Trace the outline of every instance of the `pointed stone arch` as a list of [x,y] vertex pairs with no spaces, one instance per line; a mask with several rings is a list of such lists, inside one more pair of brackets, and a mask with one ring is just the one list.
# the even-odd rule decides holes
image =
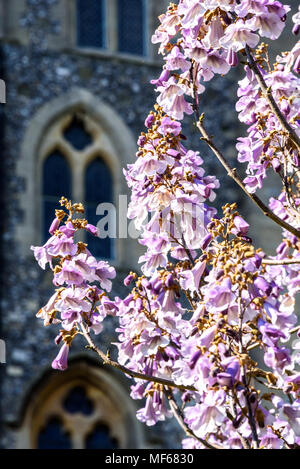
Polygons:
[[[77,201],[83,201],[82,181],[84,168],[93,157],[101,156],[111,170],[114,184],[114,203],[117,204],[119,194],[128,195],[128,190],[122,169],[134,161],[137,146],[130,130],[115,110],[85,89],[75,87],[65,94],[54,99],[41,107],[30,121],[26,131],[21,149],[21,157],[18,163],[18,175],[26,181],[25,192],[20,200],[21,208],[24,214],[24,222],[18,226],[16,235],[23,255],[29,254],[30,245],[39,245],[41,241],[41,214],[40,210],[41,202],[41,171],[43,162],[51,150],[64,147],[66,157],[72,168],[73,182],[73,198]],[[92,146],[78,157],[71,157],[71,150],[67,148],[60,135],[62,130],[76,113],[82,114],[85,124],[96,137]],[[133,266],[131,253],[137,250],[137,241],[129,239],[116,239],[116,265],[122,267]]]
[[[69,363],[69,368],[63,373],[47,369],[39,379],[31,385],[27,392],[16,428],[17,432],[17,449],[37,449],[39,436],[49,421],[56,419],[62,422],[62,431],[70,436],[72,449],[84,449],[87,438],[99,423],[107,428],[111,437],[117,442],[120,449],[145,448],[144,430],[142,425],[136,418],[136,409],[134,401],[130,398],[124,378],[112,370],[105,369],[93,360],[86,359],[79,355],[72,358]],[[76,412],[69,412],[64,403],[73,389],[79,387],[83,389],[92,407],[89,413]]]

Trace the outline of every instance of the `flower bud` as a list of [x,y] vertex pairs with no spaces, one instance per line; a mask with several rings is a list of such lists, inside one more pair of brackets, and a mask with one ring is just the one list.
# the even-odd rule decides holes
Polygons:
[[149,290],[153,289],[152,288],[151,282],[148,279],[144,278],[144,280],[143,278],[141,282],[143,286],[143,287]]
[[179,159],[180,157],[180,152],[179,152],[176,150],[172,149],[168,149],[167,152],[167,154],[171,156],[176,159]]
[[222,277],[224,276],[224,270],[219,270],[221,271],[217,272],[216,276],[216,280],[218,280]]
[[217,380],[219,385],[221,386],[225,386],[229,388],[230,388],[233,386],[234,382],[233,378],[229,373],[225,373],[219,373],[217,376]]
[[300,24],[295,24],[292,30],[292,32],[294,35],[298,35],[300,30]]
[[263,277],[259,276],[254,280],[254,285],[260,290],[268,296],[270,295],[272,291],[272,287],[271,286]]
[[204,250],[208,247],[209,244],[212,239],[212,235],[210,233],[206,235],[203,239],[200,246],[201,249]]
[[151,128],[154,122],[155,118],[156,117],[152,114],[149,114],[145,121],[145,125],[147,128]]
[[128,287],[131,283],[133,280],[133,274],[132,276],[131,274],[127,276],[124,280],[124,285]]
[[287,242],[281,242],[277,248],[276,250],[277,254],[282,255],[284,251],[288,251],[288,247],[286,243]]
[[166,287],[170,288],[174,283],[174,282],[172,274],[169,274],[165,282]]
[[60,220],[57,218],[55,218],[51,224],[50,229],[49,227],[49,232],[52,236],[58,228],[60,224]]
[[238,216],[237,215],[234,219],[234,224],[239,234],[243,235],[247,235],[249,229],[249,225],[242,217]]
[[60,333],[54,340],[55,344],[58,345],[59,345],[62,339],[62,335]]
[[257,269],[261,266],[262,260],[262,258],[257,254],[255,254],[254,258],[254,260],[255,258],[254,263]]
[[52,368],[55,369],[62,371],[64,371],[68,366],[68,361],[69,347],[68,345],[64,343],[64,344],[61,348],[57,356],[53,361],[52,364]]
[[139,137],[137,143],[139,147],[143,147],[145,145],[146,141],[146,137],[142,135],[142,136]]
[[163,70],[160,76],[157,80],[151,80],[150,83],[154,85],[161,86],[163,85],[163,82],[168,81],[170,74],[169,70]]
[[87,224],[85,227],[85,228],[88,232],[94,236],[98,236],[98,231],[97,227],[91,224]]
[[131,294],[129,294],[123,301],[124,305],[127,306],[128,306],[133,299],[133,295]]
[[300,74],[300,55],[299,55],[296,60],[293,67],[293,71],[298,74]]
[[195,367],[199,359],[202,354],[202,353],[200,349],[198,349],[192,356],[189,363],[190,368],[192,371]]
[[163,285],[161,280],[159,280],[156,282],[155,283],[153,287],[153,290],[155,294],[159,294],[161,290],[162,286]]
[[238,58],[237,53],[231,49],[228,51],[227,60],[228,64],[234,67],[238,65]]

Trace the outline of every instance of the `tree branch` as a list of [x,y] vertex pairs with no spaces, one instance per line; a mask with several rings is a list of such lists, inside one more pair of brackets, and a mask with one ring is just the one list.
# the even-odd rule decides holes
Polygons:
[[245,49],[247,57],[250,67],[253,71],[265,98],[266,98],[273,112],[279,121],[282,126],[287,132],[291,141],[292,141],[300,152],[300,140],[295,131],[286,120],[279,108],[272,94],[270,87],[268,87],[260,71],[258,66],[251,53],[249,46],[246,45]]
[[281,219],[272,212],[264,203],[259,197],[254,194],[249,193],[245,185],[242,180],[237,173],[235,168],[232,169],[229,165],[223,154],[221,152],[215,145],[205,129],[202,122],[203,118],[202,115],[196,125],[202,135],[202,140],[206,142],[226,170],[228,175],[238,184],[249,198],[262,210],[264,214],[284,229],[290,232],[298,238],[300,239],[300,231],[295,228]]
[[280,260],[274,259],[263,259],[262,262],[262,264],[267,265],[285,265],[300,264],[300,259],[284,259]]

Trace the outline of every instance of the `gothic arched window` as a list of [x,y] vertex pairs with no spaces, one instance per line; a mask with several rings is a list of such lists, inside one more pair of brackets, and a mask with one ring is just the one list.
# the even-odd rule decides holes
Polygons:
[[91,144],[93,140],[90,134],[86,130],[82,121],[79,117],[75,115],[70,123],[64,131],[63,135],[65,139],[71,144],[73,148],[79,151],[83,150]]
[[72,449],[78,447],[78,443],[81,448],[88,449],[115,449],[119,448],[119,443],[116,437],[111,435],[111,430],[107,423],[97,420],[98,413],[97,408],[98,403],[93,401],[88,395],[88,388],[81,385],[76,385],[68,390],[67,394],[62,393],[60,400],[56,401],[53,407],[53,416],[50,409],[49,415],[40,429],[37,436],[37,449]]
[[136,417],[136,406],[128,394],[127,383],[121,376],[108,369],[102,369],[97,362],[88,361],[74,357],[70,359],[68,369],[63,373],[51,370],[34,384],[24,398],[22,405],[22,415],[20,415],[17,437],[17,449],[128,449],[145,447],[143,427]]
[[48,421],[44,427],[41,431],[38,436],[38,444],[37,442],[38,449],[72,449],[71,439],[70,438],[70,434],[63,429],[63,424],[60,418],[56,417],[51,417]]
[[[97,157],[87,166],[85,174],[85,200],[86,216],[89,222],[97,226],[99,219],[99,215],[96,213],[98,205],[102,203],[113,203],[113,185],[112,176],[110,170],[103,159],[99,157]],[[87,240],[89,247],[94,256],[101,258],[112,258],[112,242],[111,238],[107,237],[103,239],[99,239],[87,233]]]
[[121,52],[139,55],[145,55],[146,53],[145,47],[146,39],[146,2],[143,0],[118,0],[118,50]]
[[81,47],[90,47],[103,48],[106,46],[105,35],[105,0],[77,0],[77,45]]
[[103,423],[99,422],[95,427],[91,433],[87,436],[85,445],[86,449],[118,449],[118,443],[116,439],[110,436],[109,428]]
[[[103,141],[103,132],[95,121],[85,114],[76,112],[64,117],[53,125],[45,141],[45,153],[50,155],[43,161],[42,172],[42,231],[43,243],[49,239],[49,228],[54,217],[56,209],[60,209],[59,200],[63,196],[75,202],[84,201],[85,211],[84,216],[90,224],[97,226],[98,222],[103,218],[105,234],[109,228],[106,223],[108,213],[106,208],[97,215],[97,208],[99,204],[111,204],[114,199],[114,191],[112,174],[104,159],[96,154],[101,152]],[[81,240],[88,243],[90,251],[96,258],[113,259],[113,242],[111,237],[99,238],[84,231]],[[59,149],[53,151],[53,144]]]
[[62,153],[58,150],[54,150],[46,159],[43,166],[42,189],[42,217],[43,221],[42,225],[43,241],[45,242],[49,237],[49,228],[53,219],[55,216],[55,210],[59,208],[59,200],[62,195],[70,199],[71,195],[71,174],[69,165]]

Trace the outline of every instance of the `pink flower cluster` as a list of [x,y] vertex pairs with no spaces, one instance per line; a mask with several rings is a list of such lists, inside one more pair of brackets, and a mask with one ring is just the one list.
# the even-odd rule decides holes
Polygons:
[[158,97],[157,102],[170,117],[179,120],[183,119],[184,113],[193,114],[193,108],[189,98],[204,92],[205,88],[204,83],[212,79],[215,74],[226,75],[238,62],[237,53],[247,46],[253,48],[258,44],[260,36],[272,39],[278,39],[284,27],[286,16],[290,8],[276,0],[244,0],[240,1],[180,0],[178,5],[171,4],[167,12],[159,17],[161,23],[152,38],[152,43],[160,43],[159,52],[165,55],[165,64],[164,69],[159,79],[151,82],[157,85]]
[[142,271],[147,275],[153,273],[160,266],[166,266],[169,254],[176,259],[188,259],[187,247],[194,256],[194,250],[201,247],[207,235],[206,225],[216,213],[215,209],[206,205],[207,200],[211,202],[215,199],[215,189],[219,188],[219,183],[215,176],[206,176],[202,165],[203,161],[198,152],[187,150],[182,143],[181,124],[167,116],[157,106],[158,112],[151,112],[145,122],[148,132],[139,138],[139,149],[136,162],[128,167],[125,173],[128,185],[132,190],[132,194],[128,212],[128,217],[135,220],[136,228],[142,231],[140,243],[148,249],[139,261],[143,263]]
[[[237,144],[238,160],[243,163],[247,163],[247,176],[244,181],[249,192],[253,193],[262,188],[269,168],[273,169],[283,179],[292,174],[299,165],[299,156],[297,148],[288,151],[287,141],[289,137],[283,132],[281,124],[270,107],[267,97],[262,95],[260,87],[253,71],[246,65],[246,77],[239,82],[238,95],[239,99],[236,106],[241,121],[249,126],[247,137],[240,137]],[[267,86],[272,90],[272,94],[285,118],[300,137],[299,104],[299,94],[300,78],[295,75],[291,69],[294,63],[294,72],[299,72],[300,44],[297,44],[291,52],[277,58],[277,63],[274,70],[270,72],[260,67],[260,72]],[[285,210],[284,218],[289,218],[289,213]],[[287,202],[283,193],[281,203]],[[295,200],[296,208],[299,202]]]
[[[53,282],[55,286],[59,287],[44,307],[38,312],[37,317],[43,319],[45,327],[51,324],[59,324],[62,328],[55,341],[58,345],[63,339],[63,345],[57,357],[52,364],[53,368],[63,370],[67,368],[67,360],[70,344],[79,331],[81,323],[85,322],[92,331],[97,334],[103,330],[102,322],[108,311],[105,290],[109,292],[112,286],[111,279],[115,278],[115,269],[104,261],[95,259],[83,243],[75,243],[74,236],[78,229],[71,220],[59,227],[59,219],[56,218],[48,231],[54,235],[41,247],[32,247],[35,257],[41,268],[45,269],[48,262],[53,271]],[[79,227],[95,234],[98,230],[91,225],[83,224]]]

